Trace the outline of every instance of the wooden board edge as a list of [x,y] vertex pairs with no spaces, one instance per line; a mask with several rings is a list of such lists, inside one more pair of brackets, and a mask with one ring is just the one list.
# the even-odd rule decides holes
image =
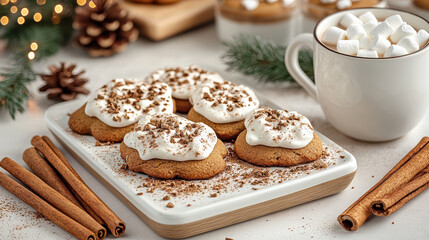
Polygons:
[[[193,15],[188,17],[184,17],[180,20],[179,24],[175,21],[165,21],[160,25],[154,24],[143,20],[138,17],[138,8],[139,3],[131,2],[124,0],[119,2],[124,9],[128,10],[130,15],[137,24],[141,35],[154,41],[161,41],[169,38],[192,29],[199,26],[206,24],[213,21],[215,16],[214,15],[215,2],[211,3],[205,3],[202,8],[201,12],[197,12],[193,11]],[[176,5],[181,4],[189,4],[180,2],[179,3],[175,3]]]
[[138,216],[154,231],[159,235],[166,238],[177,239],[189,237],[242,222],[259,217],[295,206],[301,204],[335,194],[347,188],[355,176],[356,171],[333,180],[319,184],[309,188],[287,195],[250,206],[189,223],[177,225],[168,225],[159,223],[151,219],[141,212],[124,196],[94,170],[77,154],[52,131],[51,132],[57,141],[65,147],[79,162],[124,203]]

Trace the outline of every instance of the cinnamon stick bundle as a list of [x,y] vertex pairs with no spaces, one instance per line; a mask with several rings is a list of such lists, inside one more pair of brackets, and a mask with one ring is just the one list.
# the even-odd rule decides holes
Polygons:
[[418,177],[406,184],[405,184],[395,191],[382,197],[382,198],[374,200],[371,205],[371,209],[373,214],[377,216],[387,216],[395,212],[412,199],[425,190],[429,187],[429,172]]
[[[60,177],[51,166],[39,153],[34,147],[25,150],[22,157],[23,159],[33,172],[38,177],[65,197],[79,207],[84,209],[100,224],[104,226],[105,224],[86,204],[73,190],[66,186],[66,185]],[[55,146],[49,139],[49,146],[51,144]]]
[[0,185],[29,205],[37,211],[43,216],[53,222],[60,227],[78,239],[83,240],[96,240],[94,233],[71,218],[61,212],[36,195],[14,180],[9,177],[4,173],[0,172]]
[[29,188],[35,193],[46,201],[51,205],[57,209],[83,226],[95,233],[98,239],[102,239],[107,236],[106,229],[97,222],[86,212],[82,209],[77,206],[62,195],[58,192],[52,188],[39,178],[15,162],[11,159],[6,157],[0,162],[0,166],[11,174]]
[[106,223],[108,228],[115,237],[118,237],[124,233],[125,229],[125,223],[103,202],[98,198],[80,178],[76,176],[72,170],[62,161],[51,147],[39,136],[35,136],[31,141],[32,145],[40,152],[41,152],[50,163],[57,171],[61,176],[69,185],[96,214]]
[[371,204],[375,201],[393,192],[402,186],[406,186],[415,176],[429,165],[429,137],[424,137],[412,150],[373,187],[342,213],[338,218],[339,222],[345,230],[351,231],[355,231],[372,215]]
[[69,200],[77,206],[83,208],[74,196],[60,178],[54,170],[38,152],[34,147],[25,150],[22,156],[24,162],[28,165],[35,175],[41,179],[47,184]]
[[[61,152],[50,139],[46,136],[41,136],[42,139],[51,149],[58,157],[69,169],[81,182],[87,186],[90,191],[105,205],[103,201],[94,193],[92,191],[86,184],[76,171],[74,169]],[[76,198],[88,213],[98,222],[103,226],[107,226],[105,222],[98,216],[82,198],[75,192],[71,186],[68,186],[71,191]],[[65,183],[68,185],[66,181]]]

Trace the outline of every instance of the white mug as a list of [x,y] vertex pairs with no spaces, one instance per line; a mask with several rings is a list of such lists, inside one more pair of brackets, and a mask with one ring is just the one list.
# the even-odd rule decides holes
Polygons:
[[[331,26],[336,26],[346,12],[358,15],[370,10],[378,19],[384,19],[395,14],[400,14],[403,20],[415,28],[429,30],[429,22],[419,16],[398,10],[375,8],[365,8],[342,11],[335,13],[321,20],[317,25],[313,33],[302,34],[295,38],[286,50],[285,57],[286,67],[293,78],[315,99],[320,103],[327,119],[335,128],[349,136],[360,140],[371,141],[385,141],[398,138],[410,131],[421,121],[429,108],[429,49],[428,44],[417,52],[398,57],[373,59],[346,55],[335,51],[322,44],[321,39],[326,30]],[[303,47],[309,47],[313,49],[315,80],[314,84],[298,65],[298,52]]]

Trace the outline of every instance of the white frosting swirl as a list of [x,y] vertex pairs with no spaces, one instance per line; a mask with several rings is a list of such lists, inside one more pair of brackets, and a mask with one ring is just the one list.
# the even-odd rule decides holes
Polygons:
[[126,134],[124,138],[124,143],[129,147],[137,150],[142,160],[159,159],[179,161],[200,160],[207,158],[212,152],[217,142],[215,131],[203,123],[196,123],[174,114],[166,113],[164,114],[146,115],[139,121],[134,130]]
[[138,121],[146,114],[151,114],[164,112],[169,113],[173,113],[173,101],[171,95],[171,90],[167,84],[159,82],[147,83],[134,79],[114,79],[109,82],[96,91],[94,93],[89,99],[86,105],[85,112],[88,116],[95,117],[111,127],[123,127],[128,126]]
[[147,77],[146,81],[152,82],[153,81],[159,81],[167,83],[172,89],[172,95],[174,98],[188,100],[192,92],[198,84],[203,83],[208,80],[222,80],[222,77],[218,74],[214,72],[210,72],[195,65],[192,65],[187,67],[170,67],[164,68],[152,73],[151,75]]
[[305,147],[313,140],[314,134],[314,130],[309,120],[304,116],[293,111],[289,112],[286,110],[275,110],[267,108],[260,108],[253,111],[250,115],[246,117],[245,124],[247,130],[246,141],[249,145],[262,145],[272,147],[279,147],[293,149],[297,149]]
[[211,81],[201,85],[192,93],[190,101],[193,103],[193,107],[195,111],[211,121],[217,123],[229,123],[244,120],[247,115],[253,110],[259,107],[259,102],[253,91],[249,88],[243,85],[237,85],[228,81],[224,80],[222,81]]

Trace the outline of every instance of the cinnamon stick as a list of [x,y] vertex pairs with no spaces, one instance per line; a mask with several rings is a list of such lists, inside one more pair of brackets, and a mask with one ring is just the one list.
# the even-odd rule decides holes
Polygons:
[[46,142],[39,136],[35,136],[31,141],[32,145],[40,152],[41,152],[45,157],[69,185],[83,200],[84,202],[88,204],[93,211],[106,223],[108,228],[116,238],[124,233],[126,227],[124,222],[91,191],[87,185],[68,168],[64,162],[60,159]]
[[95,233],[98,239],[102,239],[107,236],[106,229],[97,222],[86,212],[70,201],[35,175],[24,168],[15,162],[11,159],[6,157],[0,162],[0,166],[11,174],[29,188],[35,193],[46,201],[51,205],[76,221],[88,229]]
[[419,177],[406,184],[405,184],[395,191],[382,197],[382,198],[374,200],[371,205],[371,209],[373,214],[377,216],[387,216],[393,213],[399,209],[408,202],[421,193],[429,187],[429,173],[425,173]]
[[78,239],[83,240],[95,240],[96,238],[93,232],[83,226],[71,218],[59,211],[55,208],[23,186],[0,171],[0,185],[29,205],[46,218],[50,220],[57,225]]
[[412,150],[373,187],[348,208],[338,217],[338,221],[345,230],[352,231],[356,231],[372,214],[371,207],[371,203],[375,200],[398,189],[402,185],[407,183],[417,174],[429,165],[429,137],[424,137]]
[[34,147],[32,147],[25,150],[22,156],[23,159],[33,172],[37,176],[41,179],[47,184],[77,206],[83,208],[55,171],[49,164],[38,152]]

